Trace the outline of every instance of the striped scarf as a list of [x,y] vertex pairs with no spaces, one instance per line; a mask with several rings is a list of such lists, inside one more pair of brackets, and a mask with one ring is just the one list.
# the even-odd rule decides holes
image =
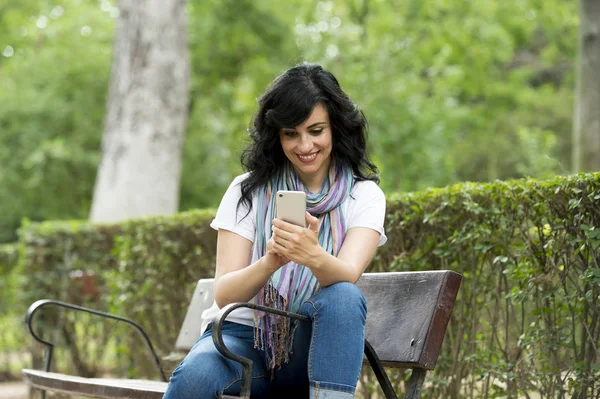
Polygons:
[[[344,215],[340,205],[348,196],[353,186],[354,180],[351,168],[343,165],[337,165],[332,161],[329,173],[319,193],[311,193],[302,183],[289,162],[264,188],[259,190],[256,229],[255,249],[260,259],[266,252],[266,244],[272,233],[272,221],[275,216],[275,193],[279,190],[290,190],[305,191],[307,195],[307,211],[319,219],[318,243],[327,251],[336,257],[344,240],[346,228]],[[255,297],[257,304],[293,312],[297,312],[301,304],[318,290],[318,281],[309,268],[291,261],[276,271]],[[255,310],[254,314],[255,328],[255,348],[265,349],[268,365],[271,370],[289,360],[293,341],[293,335],[296,323],[291,322],[289,318],[266,314]]]

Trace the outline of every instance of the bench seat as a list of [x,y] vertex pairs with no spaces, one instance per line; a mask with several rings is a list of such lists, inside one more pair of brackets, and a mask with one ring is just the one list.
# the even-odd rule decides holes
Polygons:
[[70,395],[79,395],[97,398],[161,399],[166,389],[168,383],[159,381],[128,379],[94,378],[89,378],[30,369],[23,369],[22,372],[24,378],[30,386],[46,390],[66,393]]

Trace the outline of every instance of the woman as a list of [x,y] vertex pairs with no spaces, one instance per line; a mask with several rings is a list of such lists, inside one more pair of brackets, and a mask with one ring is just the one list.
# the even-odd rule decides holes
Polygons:
[[[238,395],[240,389],[241,365],[221,356],[213,345],[209,323],[229,304],[249,301],[306,315],[312,323],[295,323],[243,308],[233,311],[223,326],[224,342],[231,351],[253,361],[252,398],[261,397],[281,391],[287,396],[318,398],[353,398],[363,359],[366,304],[361,292],[355,285],[374,255],[377,247],[384,244],[385,196],[378,186],[377,168],[370,162],[366,152],[366,119],[341,89],[335,77],[318,65],[305,63],[290,69],[274,80],[259,101],[259,109],[250,130],[251,143],[242,156],[242,164],[248,172],[234,179],[224,196],[211,226],[218,230],[218,238],[214,289],[215,305],[202,314],[204,333],[172,375],[165,399],[214,398],[220,393]],[[278,190],[304,190],[307,194],[306,229],[274,218],[274,194]]]

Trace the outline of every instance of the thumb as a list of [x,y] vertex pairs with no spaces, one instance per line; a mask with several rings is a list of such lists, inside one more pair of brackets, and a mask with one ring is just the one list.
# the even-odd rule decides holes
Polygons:
[[306,214],[306,220],[307,224],[309,227],[309,229],[317,233],[318,233],[319,229],[319,219],[313,216],[307,211]]

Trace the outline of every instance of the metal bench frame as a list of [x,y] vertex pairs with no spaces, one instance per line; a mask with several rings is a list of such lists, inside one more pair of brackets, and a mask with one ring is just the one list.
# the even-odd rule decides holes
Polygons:
[[[28,309],[25,320],[27,329],[34,339],[46,347],[45,371],[24,369],[23,374],[30,386],[41,390],[43,399],[47,390],[101,398],[162,398],[167,382],[161,363],[148,336],[141,326],[129,319],[68,303],[46,299],[34,302]],[[429,272],[373,273],[365,274],[357,284],[365,294],[369,307],[365,345],[366,359],[374,371],[386,398],[398,399],[383,366],[412,368],[412,373],[407,385],[406,399],[418,399],[427,372],[435,367],[452,309],[462,278],[459,274],[451,271],[433,271]],[[108,318],[131,325],[139,333],[151,355],[162,382],[141,380],[84,378],[51,372],[54,344],[43,339],[33,329],[34,316],[44,307],[55,306]],[[222,399],[237,398],[250,398],[252,361],[231,352],[224,344],[222,334],[222,325],[229,314],[236,309],[244,307],[292,318],[304,322],[310,321],[306,316],[249,303],[239,303],[231,305],[212,322],[213,341],[218,351],[228,359],[241,363],[242,374],[240,395],[236,397],[223,395]],[[188,333],[185,326],[194,303],[194,296],[178,339]],[[392,329],[396,340],[382,340],[381,336]],[[391,318],[391,313],[398,308],[403,312]],[[186,341],[198,339],[194,332]],[[376,308],[372,309],[369,300],[375,302]],[[383,361],[376,351],[381,351]],[[406,323],[413,319],[416,323]],[[205,280],[200,280],[198,287]]]

